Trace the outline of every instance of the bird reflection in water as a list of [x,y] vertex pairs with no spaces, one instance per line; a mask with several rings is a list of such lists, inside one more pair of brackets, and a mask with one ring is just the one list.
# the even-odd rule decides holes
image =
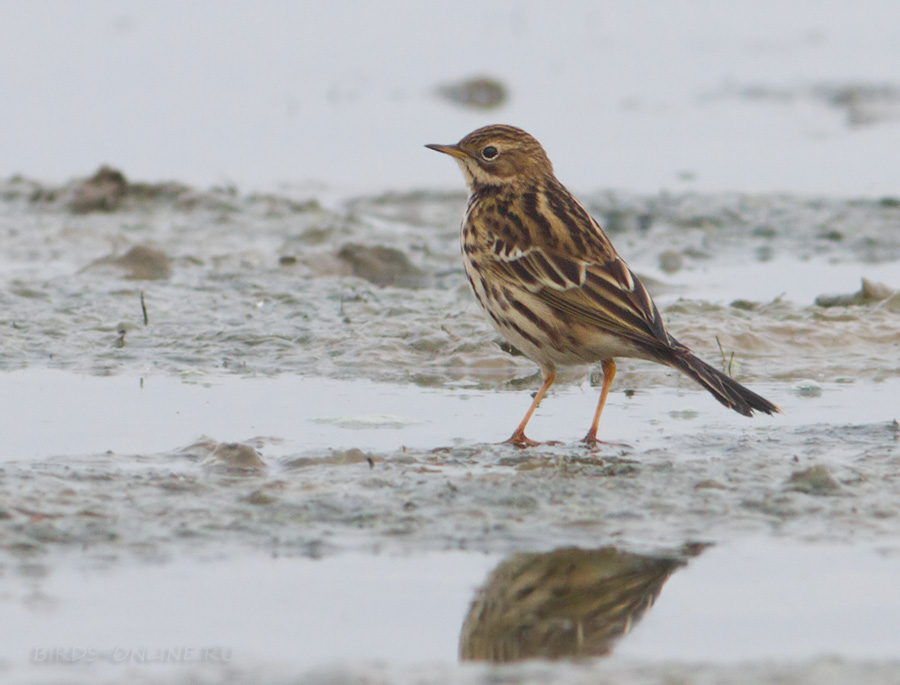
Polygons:
[[628,633],[653,603],[670,575],[706,547],[701,544],[688,544],[671,555],[651,556],[623,552],[611,547],[595,549],[563,548],[542,554],[522,553],[514,555],[497,566],[473,600],[461,632],[459,652],[461,659],[509,662],[531,658],[596,657],[610,654],[617,639]]

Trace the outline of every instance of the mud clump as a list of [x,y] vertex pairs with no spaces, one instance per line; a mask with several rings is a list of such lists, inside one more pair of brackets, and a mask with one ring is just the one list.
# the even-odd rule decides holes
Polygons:
[[257,470],[264,469],[267,465],[257,450],[251,445],[244,443],[233,443],[219,442],[211,438],[202,438],[197,442],[176,451],[175,455],[200,463],[203,467],[216,469],[237,470]]
[[681,270],[684,265],[684,256],[681,252],[674,250],[667,250],[659,255],[659,268],[667,274],[673,274]]
[[832,476],[827,468],[821,465],[816,465],[807,469],[793,473],[790,477],[788,483],[788,489],[812,495],[833,495],[838,493],[841,489],[840,485]]
[[900,298],[897,291],[884,284],[878,283],[862,278],[860,290],[852,294],[832,295],[820,295],[815,300],[815,305],[823,307],[862,306],[891,299],[897,301],[896,307],[900,310]]
[[251,446],[241,443],[219,443],[202,463],[204,467],[224,467],[230,469],[264,469],[266,465],[257,451]]
[[508,89],[499,81],[490,77],[474,77],[456,83],[452,83],[440,86],[437,90],[438,95],[443,99],[461,106],[485,110],[501,107],[508,101]]
[[351,268],[353,275],[361,278],[380,286],[394,286],[415,289],[425,287],[429,281],[426,274],[412,263],[404,253],[397,249],[381,246],[367,246],[349,242],[338,251],[338,258],[347,263]]
[[108,268],[122,272],[124,278],[135,280],[161,280],[169,278],[171,274],[171,258],[163,251],[149,245],[141,244],[133,247],[121,256],[110,255],[91,262],[84,270],[90,270]]
[[128,183],[123,173],[107,166],[102,166],[92,177],[81,182],[74,188],[72,196],[68,204],[69,208],[73,213],[82,214],[98,211],[113,211],[119,206],[127,191]]

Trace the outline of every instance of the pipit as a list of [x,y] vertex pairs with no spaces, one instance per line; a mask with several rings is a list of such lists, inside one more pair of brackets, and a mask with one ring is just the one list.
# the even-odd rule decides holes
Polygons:
[[616,370],[615,357],[629,357],[650,360],[676,368],[704,387],[723,405],[749,417],[755,410],[770,414],[780,411],[778,407],[703,361],[667,332],[659,311],[642,283],[622,260],[599,225],[571,193],[555,177],[552,165],[539,141],[520,129],[502,124],[477,129],[453,145],[426,145],[432,149],[453,156],[460,165],[470,193],[460,232],[465,271],[478,302],[502,337],[539,365],[544,379],[526,414],[507,442],[522,446],[538,444],[525,436],[525,429],[536,407],[554,381],[557,367],[601,364],[603,381],[593,420],[584,442],[596,443],[598,425]]

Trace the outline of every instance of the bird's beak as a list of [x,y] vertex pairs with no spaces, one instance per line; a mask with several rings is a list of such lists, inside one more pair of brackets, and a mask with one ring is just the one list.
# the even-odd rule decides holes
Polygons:
[[456,158],[463,159],[469,155],[456,145],[427,144],[425,147],[439,152],[444,153]]

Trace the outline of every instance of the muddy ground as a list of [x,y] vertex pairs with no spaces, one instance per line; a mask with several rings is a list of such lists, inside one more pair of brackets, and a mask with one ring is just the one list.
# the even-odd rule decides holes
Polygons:
[[[315,393],[273,399],[294,409],[299,423],[291,435],[248,433],[235,445],[198,423],[193,441],[174,437],[168,449],[133,453],[91,452],[74,441],[70,449],[37,455],[6,453],[0,468],[0,566],[15,596],[15,576],[37,581],[61,569],[116,569],[123,565],[266,556],[322,558],[349,553],[417,555],[462,550],[503,556],[577,546],[653,555],[691,545],[727,545],[757,535],[804,544],[873,545],[891,556],[900,552],[900,236],[900,201],[697,194],[640,196],[601,192],[584,198],[633,269],[646,278],[672,331],[704,356],[782,406],[786,416],[748,420],[734,417],[674,372],[651,364],[623,362],[610,401],[613,423],[601,426],[615,443],[588,449],[577,442],[592,409],[599,378],[575,374],[563,380],[535,417],[535,432],[559,442],[525,450],[497,444],[512,430],[516,419],[500,421],[473,440],[464,410],[429,417],[438,439],[410,447],[400,429],[390,450],[344,434],[332,447],[304,447],[303,422],[317,417]],[[107,169],[93,178],[57,188],[19,177],[0,181],[0,374],[52,371],[101,377],[179,378],[188,385],[292,377],[395,386],[413,409],[422,393],[450,398],[466,392],[517,417],[537,385],[534,365],[504,348],[473,303],[458,258],[458,224],[465,196],[425,192],[358,198],[327,205],[304,194],[246,195],[238,189],[136,184]],[[188,669],[182,677],[241,682],[251,670],[274,682],[431,682],[626,682],[752,682],[779,677],[794,682],[894,682],[896,661],[843,658],[784,663],[682,665],[647,661],[530,662],[495,670],[446,664],[406,667],[390,663],[306,666],[236,663],[212,672]],[[12,678],[38,681],[51,675],[14,653],[0,663]],[[12,415],[20,433],[69,419],[41,413],[40,408]],[[76,682],[94,682],[105,673],[64,670]],[[158,420],[150,426],[158,443],[168,427]],[[158,676],[137,670],[135,682]],[[576,397],[580,416],[568,415]]]

